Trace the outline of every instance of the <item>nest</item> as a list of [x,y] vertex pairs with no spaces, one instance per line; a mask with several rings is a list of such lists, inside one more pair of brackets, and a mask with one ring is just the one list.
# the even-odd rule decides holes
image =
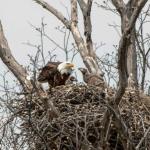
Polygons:
[[[21,112],[19,115],[22,121],[21,126],[22,133],[24,134],[29,149],[40,150],[45,150],[49,149],[58,150],[89,150],[99,150],[104,149],[101,143],[103,136],[102,134],[105,128],[103,123],[105,114],[108,109],[107,105],[113,96],[111,92],[109,95],[109,89],[107,94],[100,88],[92,86],[80,85],[67,85],[65,86],[59,86],[54,88],[50,91],[48,99],[43,100],[34,94],[20,101],[16,107],[17,110]],[[142,150],[149,149],[150,145],[150,133],[145,134],[150,125],[150,110],[142,101],[143,98],[136,97],[132,92],[126,92],[119,106],[119,112],[123,121],[128,129],[129,134],[133,144],[138,147]],[[107,149],[124,149],[123,144],[121,140],[120,134],[114,124],[113,117],[109,127],[106,144]],[[52,110],[49,106],[49,102],[52,102],[54,106],[58,113],[56,118],[52,111]]]

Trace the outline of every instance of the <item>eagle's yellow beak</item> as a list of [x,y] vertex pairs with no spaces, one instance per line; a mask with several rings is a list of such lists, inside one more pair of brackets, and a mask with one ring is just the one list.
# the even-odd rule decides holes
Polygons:
[[66,64],[66,67],[69,68],[73,68],[74,66],[74,64],[70,63],[71,64]]

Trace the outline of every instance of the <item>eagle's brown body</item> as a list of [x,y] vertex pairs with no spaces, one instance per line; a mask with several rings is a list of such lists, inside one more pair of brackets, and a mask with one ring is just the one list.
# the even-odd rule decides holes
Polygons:
[[66,80],[69,78],[70,74],[71,73],[66,73],[62,74],[59,72],[57,68],[62,62],[48,62],[41,70],[41,71],[37,79],[39,82],[43,83],[48,82],[51,87],[53,87],[61,85],[65,85]]
[[88,84],[88,85],[101,86],[105,83],[104,82],[103,79],[99,76],[88,72],[88,70],[84,68],[79,68],[79,69],[82,73],[84,82]]

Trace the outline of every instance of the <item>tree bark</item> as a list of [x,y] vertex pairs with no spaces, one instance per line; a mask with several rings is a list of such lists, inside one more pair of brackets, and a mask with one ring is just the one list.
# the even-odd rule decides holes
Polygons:
[[[128,45],[126,46],[127,50],[127,78],[128,76],[128,79],[131,74],[135,82],[135,86],[137,87],[138,86],[137,75],[137,60],[136,47],[135,43],[136,37],[135,38],[136,32],[135,27],[133,27],[133,28],[128,39]],[[124,12],[121,18],[122,22],[121,25],[121,30],[123,34],[124,32],[124,30],[128,27],[131,17],[133,13],[134,9],[137,6],[134,6],[135,2],[134,4],[130,2],[125,6],[125,7],[124,11],[122,12]]]
[[148,0],[129,0],[127,4],[124,3],[123,0],[112,0],[112,2],[116,8],[119,14],[120,14],[121,20],[121,30],[123,35],[129,27],[131,23],[134,23],[132,28],[131,29],[130,34],[128,34],[126,45],[124,48],[126,49],[126,56],[127,58],[125,66],[127,66],[127,69],[126,74],[128,79],[131,74],[135,83],[135,87],[139,86],[138,85],[137,76],[137,56],[135,42],[136,38],[135,27],[136,20],[140,13],[142,8],[143,8],[147,1]]

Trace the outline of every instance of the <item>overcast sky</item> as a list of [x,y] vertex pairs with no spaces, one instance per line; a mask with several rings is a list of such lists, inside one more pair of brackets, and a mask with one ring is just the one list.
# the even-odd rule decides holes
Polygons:
[[[15,57],[19,62],[20,63],[24,65],[28,65],[29,63],[29,58],[26,54],[35,54],[36,50],[22,43],[28,42],[32,43],[36,45],[40,42],[40,38],[38,33],[30,26],[30,23],[36,26],[40,26],[41,20],[44,16],[44,22],[47,23],[47,34],[54,40],[62,46],[63,46],[63,38],[62,34],[55,29],[56,26],[62,25],[54,16],[45,10],[40,6],[31,0],[0,0],[0,19],[2,22],[5,34],[12,52]],[[107,51],[111,50],[112,52],[113,46],[111,45],[119,43],[118,42],[118,36],[117,34],[112,27],[110,27],[107,25],[116,22],[119,20],[117,16],[110,13],[99,8],[97,8],[96,4],[93,4],[92,14],[93,34],[93,41],[96,43],[100,44],[102,42],[107,44],[99,50],[99,53],[105,53],[103,52],[107,50]],[[52,5],[58,9],[67,17],[68,17],[66,6],[69,10],[70,5],[69,0],[60,0],[62,1],[56,0],[48,0],[46,1],[52,4]],[[56,47],[52,43],[48,42],[49,43],[45,43],[45,53],[50,50]],[[62,61],[65,59],[63,55],[61,50],[57,49],[58,57]],[[78,67],[82,65],[82,61],[76,61],[76,59],[74,63],[76,63]],[[0,62],[2,67],[1,73],[3,69],[3,68],[7,68],[1,63],[3,62]],[[82,19],[81,16],[80,19]]]
[[[36,50],[22,43],[29,42],[35,44],[39,44],[40,40],[39,34],[31,27],[30,23],[36,26],[40,26],[41,20],[44,16],[44,22],[47,23],[46,31],[49,36],[63,47],[63,35],[54,28],[62,24],[54,16],[45,10],[40,6],[31,0],[0,0],[0,19],[2,22],[5,34],[13,54],[20,64],[24,65],[28,65],[29,59],[28,54],[35,54]],[[119,44],[119,36],[112,26],[111,28],[108,24],[121,24],[118,16],[102,9],[97,7],[94,2],[92,12],[92,18],[93,32],[92,34],[94,42],[100,44],[102,41],[106,45],[99,49],[99,56],[106,52],[110,52],[114,50],[113,45]],[[70,5],[69,2],[71,0],[45,0],[50,3],[60,11],[67,17],[68,17],[66,6],[69,10]],[[46,42],[44,47],[45,53],[50,50],[57,47],[50,42]],[[61,51],[62,50],[57,49],[58,58],[62,61],[65,60],[64,56]],[[83,65],[81,60],[79,58],[74,61],[78,67]],[[0,60],[1,72],[7,69]],[[98,0],[96,1],[102,2],[102,0]]]
[[[54,30],[55,27],[62,24],[56,19],[56,18],[37,4],[31,0],[0,0],[0,18],[2,22],[7,39],[11,48],[17,59],[21,59],[18,61],[24,61],[20,58],[22,58],[23,54],[26,54],[30,52],[28,47],[27,47],[21,43],[28,41],[29,41],[33,43],[37,42],[38,37],[37,35],[29,24],[30,23],[36,26],[40,26],[41,19],[43,16],[45,21],[48,25],[49,36],[56,40],[57,42],[63,40],[63,37],[60,37],[58,31]],[[114,32],[112,28],[107,25],[114,22],[116,22],[116,18],[115,15],[111,15],[111,13],[103,10],[99,8],[94,4],[93,5],[92,17],[93,31],[93,39],[95,43],[98,43],[103,42],[107,44],[107,46],[110,46],[116,43],[115,37],[117,36],[117,32],[116,34],[111,34],[114,33]],[[50,3],[57,8],[67,17],[67,12],[65,8],[65,6],[69,8],[69,0],[46,0]],[[112,42],[112,38],[113,36],[113,40]]]

